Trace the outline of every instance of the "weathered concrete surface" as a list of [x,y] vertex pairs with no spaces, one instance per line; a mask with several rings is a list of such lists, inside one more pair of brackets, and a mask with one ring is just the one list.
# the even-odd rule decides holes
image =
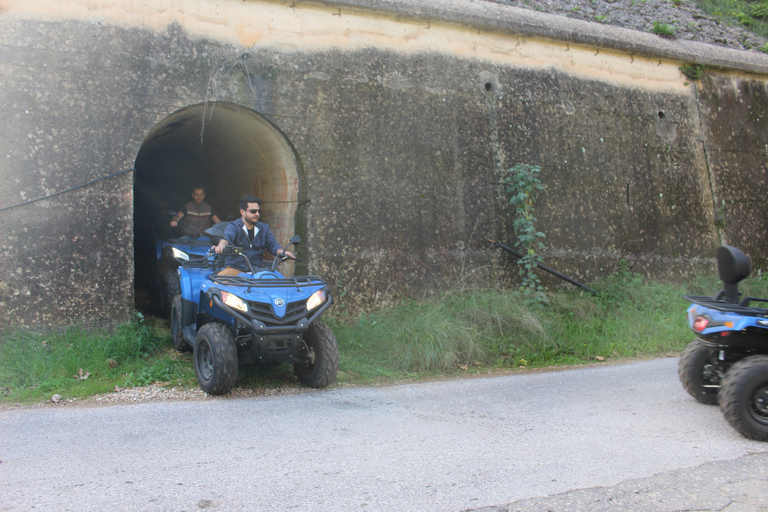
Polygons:
[[[4,121],[0,126],[0,207],[9,207],[69,189],[132,167],[146,131],[173,110],[171,96],[178,96],[176,80],[184,81],[183,66],[191,65],[197,47],[172,28],[157,39],[150,34],[137,38],[123,29],[75,22],[42,22],[0,18],[0,74],[2,82],[0,112]],[[5,313],[2,321],[35,326],[96,320],[111,323],[128,319],[134,309],[133,175],[132,171],[44,200],[0,212],[0,305]],[[164,47],[170,57],[186,63],[169,67],[146,58],[155,44]],[[190,73],[205,84],[205,72],[198,68]],[[153,79],[159,68],[168,75],[164,82]]]
[[109,327],[129,316],[133,308],[133,274],[132,215],[129,206],[132,202],[131,185],[133,172],[129,171],[72,192],[3,212],[2,249],[0,253],[0,307],[4,313],[4,323],[16,322],[39,328],[51,325],[52,321]]
[[[459,277],[503,278],[515,272],[514,262],[485,246],[487,236],[513,243],[510,212],[497,181],[504,170],[520,162],[540,166],[547,190],[537,202],[538,227],[547,234],[545,260],[560,270],[586,280],[611,272],[620,260],[647,274],[683,278],[708,264],[720,239],[735,243],[763,237],[753,209],[732,205],[721,213],[716,205],[735,197],[742,179],[755,180],[766,167],[765,138],[767,56],[683,42],[478,2],[373,1],[306,2],[159,0],[139,4],[74,0],[69,2],[0,0],[0,114],[6,121],[0,127],[0,209],[49,195],[137,165],[137,171],[34,203],[0,211],[0,292],[5,321],[37,325],[93,319],[127,319],[133,307],[134,267],[139,280],[150,268],[144,251],[156,210],[188,195],[188,182],[201,178],[211,186],[208,201],[221,211],[234,211],[233,198],[274,188],[292,191],[287,201],[295,207],[296,230],[306,239],[300,251],[310,271],[326,278],[342,302],[354,308],[369,308],[436,289]],[[216,106],[229,110],[252,109],[275,125],[269,140],[254,134],[251,150],[225,151],[226,143],[248,131],[247,115],[228,125],[200,116],[200,131],[184,126],[185,138],[161,145],[153,129],[189,106]],[[685,60],[727,66],[737,71],[712,71],[700,85],[690,84],[677,69]],[[273,223],[289,218],[279,194],[267,198],[266,213]],[[280,146],[295,152],[296,168],[286,169],[265,148]],[[74,270],[39,259],[41,254],[54,254],[63,261],[97,261]],[[761,244],[743,246],[760,265],[768,252]],[[82,237],[92,237],[98,246],[66,245]],[[742,127],[747,137],[728,136],[726,126]],[[164,186],[143,188],[151,176]],[[152,158],[136,160],[150,146]]]
[[[371,63],[365,77],[384,72],[383,82],[344,80],[343,63],[324,58],[327,80],[313,86],[329,91],[336,81],[344,85],[344,108],[321,111],[307,106],[306,125],[314,128],[307,135],[294,134],[286,120],[285,128],[301,151],[305,165],[318,171],[311,179],[314,260],[321,275],[330,275],[371,303],[397,291],[412,292],[489,262],[489,254],[482,242],[488,237],[514,241],[509,212],[497,201],[499,172],[519,162],[541,164],[543,181],[549,188],[536,205],[541,228],[547,235],[547,259],[567,271],[591,278],[611,270],[620,258],[630,259],[637,270],[668,275],[691,270],[691,259],[711,254],[716,235],[711,212],[712,199],[699,139],[698,113],[692,95],[639,91],[565,76],[549,71],[525,71],[452,60],[393,59],[391,55],[373,51],[358,59]],[[432,83],[440,83],[442,90],[429,90]],[[334,94],[317,91],[308,97]],[[354,150],[339,154],[340,147]]]
[[768,84],[765,80],[745,78],[725,74],[707,76],[697,84],[698,98],[706,115],[702,115],[707,162],[713,184],[716,221],[718,226],[722,228],[723,241],[740,248],[749,254],[758,267],[765,269],[768,262],[768,210],[765,205],[768,191]]

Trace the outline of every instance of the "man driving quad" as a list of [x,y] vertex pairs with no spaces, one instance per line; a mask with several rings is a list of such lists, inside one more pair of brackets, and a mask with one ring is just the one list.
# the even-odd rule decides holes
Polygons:
[[[296,258],[292,252],[284,250],[276,240],[271,231],[268,224],[259,221],[261,210],[261,199],[251,195],[245,195],[240,199],[238,206],[242,218],[231,221],[224,231],[224,236],[212,250],[218,254],[222,254],[223,248],[230,244],[243,248],[254,271],[265,270],[265,265],[262,259],[265,250],[274,255],[283,254],[291,258]],[[233,255],[226,258],[226,267],[217,275],[228,276],[234,276],[249,270],[242,257],[237,255]]]
[[209,228],[212,224],[220,222],[218,216],[214,213],[212,208],[208,203],[204,202],[205,196],[205,191],[203,185],[194,185],[191,194],[192,200],[184,205],[172,218],[170,222],[170,227],[176,227],[181,219],[185,219],[186,226],[182,226],[182,230],[185,235],[199,236],[204,231]]

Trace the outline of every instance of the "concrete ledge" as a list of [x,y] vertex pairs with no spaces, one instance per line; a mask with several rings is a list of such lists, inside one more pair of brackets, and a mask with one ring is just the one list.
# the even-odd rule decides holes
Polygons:
[[572,43],[616,50],[636,55],[673,59],[696,64],[710,65],[715,67],[768,75],[768,54],[738,50],[685,40],[668,40],[652,34],[595,23],[489,2],[474,0],[314,0],[314,2],[333,7],[376,11],[428,21],[459,23],[480,29],[553,39]]

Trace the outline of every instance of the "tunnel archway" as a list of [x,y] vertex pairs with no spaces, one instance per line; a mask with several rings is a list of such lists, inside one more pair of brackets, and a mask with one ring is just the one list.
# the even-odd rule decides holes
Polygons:
[[237,202],[246,193],[262,198],[262,221],[267,222],[281,246],[296,232],[296,210],[298,205],[300,169],[295,150],[286,136],[271,122],[256,111],[236,104],[219,102],[192,105],[176,111],[152,128],[143,141],[135,162],[134,200],[135,284],[138,308],[147,299],[153,275],[154,243],[153,226],[168,219],[166,212],[179,208],[190,200],[191,186],[201,183],[206,189],[206,199],[221,220],[239,217]]

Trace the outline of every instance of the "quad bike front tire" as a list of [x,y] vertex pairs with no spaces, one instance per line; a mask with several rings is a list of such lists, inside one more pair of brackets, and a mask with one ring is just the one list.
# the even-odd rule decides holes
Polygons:
[[701,340],[697,339],[687,345],[680,357],[678,363],[678,376],[685,390],[700,403],[710,405],[717,405],[720,378],[716,368],[713,364],[711,352],[705,346]]
[[238,375],[238,367],[237,350],[231,333],[227,327],[219,323],[211,322],[200,328],[197,334],[193,351],[194,368],[201,388],[207,393],[214,395],[223,395],[232,390]]
[[175,349],[180,352],[190,352],[192,349],[186,340],[183,333],[182,312],[182,299],[180,294],[174,297],[172,302],[170,318],[172,340]]
[[320,388],[328,386],[335,380],[339,364],[339,354],[337,340],[329,327],[320,322],[314,322],[308,329],[304,336],[298,356],[304,361],[294,363],[294,370],[300,382],[308,387]]
[[163,270],[161,288],[161,307],[163,314],[170,314],[174,297],[181,293],[181,287],[177,269],[169,269],[164,271]]
[[726,419],[739,433],[748,438],[759,441],[768,441],[768,355],[755,355],[743,359],[735,363],[725,375],[719,394],[719,401],[721,409]]

